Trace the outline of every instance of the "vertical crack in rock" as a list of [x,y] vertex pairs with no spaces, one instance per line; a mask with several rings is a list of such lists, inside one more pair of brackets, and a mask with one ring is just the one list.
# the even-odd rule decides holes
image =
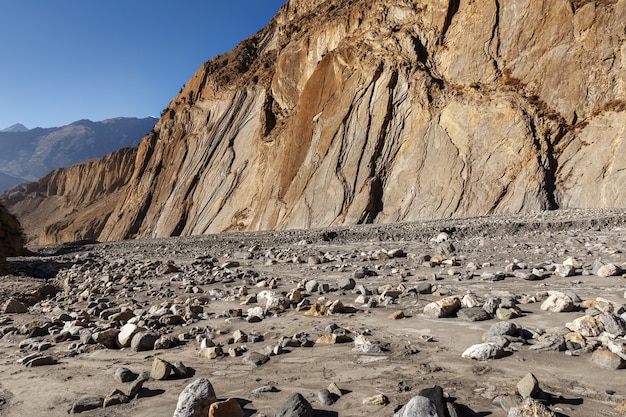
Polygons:
[[440,43],[443,44],[446,34],[452,22],[454,15],[458,12],[460,5],[460,0],[449,0],[447,11],[445,19],[440,38]]

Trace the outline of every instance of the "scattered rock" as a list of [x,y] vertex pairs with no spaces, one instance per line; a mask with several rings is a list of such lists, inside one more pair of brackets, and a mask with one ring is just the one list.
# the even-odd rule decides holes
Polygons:
[[151,378],[158,380],[163,380],[168,379],[171,373],[173,368],[172,364],[158,357],[153,360],[151,371],[150,374]]
[[233,398],[229,398],[228,400],[215,402],[210,405],[208,417],[244,417],[244,413],[239,403]]
[[72,406],[70,413],[72,414],[76,414],[95,409],[102,408],[104,402],[104,398],[95,396],[86,396],[77,400]]
[[138,375],[127,368],[124,367],[120,367],[115,370],[115,379],[119,382],[124,383],[133,381],[136,379]]
[[523,378],[518,382],[517,387],[518,392],[522,398],[530,397],[535,398],[540,391],[539,384],[535,376],[531,373],[527,373],[524,378]]
[[365,405],[376,405],[380,406],[389,404],[389,399],[383,394],[378,394],[373,396],[363,399],[362,403]]
[[461,355],[463,358],[479,360],[498,359],[503,353],[501,347],[495,343],[487,342],[489,343],[484,343],[473,345],[466,349]]
[[603,368],[610,369],[621,369],[626,368],[626,359],[615,353],[602,347],[600,347],[594,351],[592,355],[592,361],[597,365]]
[[459,310],[461,306],[461,302],[459,298],[455,296],[450,296],[452,297],[447,297],[438,301],[430,303],[425,306],[423,311],[425,315],[434,318],[442,318],[449,317],[453,315]]
[[394,417],[436,417],[440,416],[434,403],[430,399],[423,396],[414,396],[410,401],[394,414]]
[[299,393],[294,393],[296,394],[291,395],[287,401],[283,404],[275,414],[274,417],[313,417],[313,410],[309,402]]
[[210,405],[218,400],[217,399],[212,385],[208,379],[204,378],[201,378],[186,386],[179,396],[176,408],[172,417],[206,417],[208,414]]

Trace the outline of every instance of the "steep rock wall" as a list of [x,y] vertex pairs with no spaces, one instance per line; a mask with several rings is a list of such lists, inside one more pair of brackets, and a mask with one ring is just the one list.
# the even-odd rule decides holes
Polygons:
[[49,244],[88,239],[97,239],[120,194],[120,190],[128,180],[133,170],[136,153],[136,148],[123,148],[101,159],[93,160],[65,168],[55,170],[40,180],[12,190],[3,196],[8,207],[21,221],[26,233],[27,242],[31,244]]
[[172,101],[153,130],[140,144],[132,174],[109,212],[102,212],[99,240],[197,234],[236,230],[315,227],[339,224],[403,221],[575,207],[618,207],[626,204],[618,185],[624,174],[620,158],[626,118],[626,25],[626,0],[578,1],[556,0],[490,0],[483,2],[448,0],[290,0],[267,27],[228,53],[206,62]]
[[25,241],[21,226],[15,216],[14,216],[9,212],[4,204],[0,200],[0,273],[8,273],[8,268],[6,264],[6,257],[11,256],[15,256],[23,254]]

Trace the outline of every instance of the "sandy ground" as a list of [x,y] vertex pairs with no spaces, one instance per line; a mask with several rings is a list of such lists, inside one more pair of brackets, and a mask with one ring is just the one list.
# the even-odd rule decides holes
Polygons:
[[[71,341],[56,343],[46,353],[58,359],[55,365],[27,368],[16,362],[29,353],[18,346],[27,336],[11,331],[0,339],[0,416],[66,415],[76,399],[86,395],[107,396],[115,387],[127,392],[129,385],[117,382],[113,376],[116,367],[126,367],[136,372],[149,371],[155,356],[171,362],[182,361],[193,373],[184,379],[148,380],[138,398],[127,404],[81,413],[85,416],[172,416],[182,388],[201,377],[210,379],[219,398],[237,397],[247,416],[271,416],[292,393],[299,392],[310,401],[318,416],[390,416],[421,389],[439,385],[455,402],[460,415],[507,416],[494,398],[515,392],[517,382],[528,372],[535,374],[543,391],[552,395],[551,410],[567,416],[619,416],[614,408],[626,398],[626,370],[605,370],[592,362],[590,353],[572,357],[562,352],[532,352],[527,345],[513,344],[508,356],[483,362],[462,358],[461,353],[469,346],[481,342],[482,334],[499,319],[468,323],[457,318],[431,319],[422,313],[423,306],[442,297],[438,293],[403,297],[395,303],[371,308],[355,303],[356,292],[336,289],[338,281],[364,265],[378,274],[354,280],[372,290],[384,285],[411,287],[429,281],[441,294],[462,295],[471,292],[479,296],[509,292],[519,296],[531,296],[550,290],[572,290],[583,300],[602,298],[624,304],[625,277],[602,277],[581,274],[597,259],[618,264],[626,262],[624,212],[571,212],[512,218],[487,218],[361,228],[198,237],[32,248],[40,256],[11,259],[13,269],[27,276],[11,275],[0,278],[0,300],[31,292],[46,282],[60,285],[54,274],[91,256],[140,262],[149,260],[172,261],[179,266],[192,263],[198,255],[211,256],[221,263],[237,258],[236,253],[252,248],[255,258],[239,261],[238,271],[255,271],[261,278],[277,279],[276,293],[286,293],[307,278],[330,284],[331,293],[307,295],[312,302],[338,299],[354,308],[347,313],[321,317],[308,317],[293,308],[255,324],[215,316],[230,309],[246,308],[238,298],[213,299],[203,307],[212,317],[172,329],[173,336],[191,327],[209,327],[219,331],[214,341],[225,346],[235,330],[262,333],[264,341],[246,344],[249,351],[262,351],[283,337],[305,332],[312,341],[326,334],[325,327],[333,323],[388,347],[384,354],[355,353],[353,343],[320,344],[307,348],[289,348],[259,367],[244,364],[241,357],[200,358],[200,346],[194,339],[174,349],[140,352],[124,349],[94,348],[72,357],[67,354]],[[501,271],[516,258],[532,266],[563,262],[572,256],[584,265],[574,277],[549,276],[536,282],[509,276],[500,281],[483,280],[480,274]],[[545,313],[538,302],[519,304],[524,316],[510,320],[527,329],[547,329],[560,326],[584,314],[583,310],[564,313]],[[454,246],[456,265],[425,266],[422,255],[435,255],[437,243],[431,239],[446,229]],[[35,305],[26,314],[0,314],[0,327],[23,325],[55,314],[41,314]],[[318,391],[334,381],[345,393],[333,406],[322,406],[317,399]],[[270,249],[300,257],[302,262],[279,262],[269,265],[263,255]],[[407,257],[374,260],[372,253],[401,248]],[[363,405],[364,398],[383,393],[389,400],[389,405]],[[166,301],[146,296],[146,291],[136,292],[134,300],[147,306]],[[201,286],[206,293],[212,288],[228,290],[240,284],[222,281]],[[308,256],[332,254],[334,261],[316,265],[307,264]],[[166,286],[173,274],[149,279],[152,287]],[[266,385],[275,385],[279,391],[253,395],[251,390]],[[58,306],[57,312],[87,308],[79,304]],[[465,273],[470,261],[479,266],[470,280]],[[168,287],[178,295],[184,294],[184,286],[175,282]],[[394,321],[387,317],[399,309],[407,316]],[[250,287],[250,294],[269,289]]]

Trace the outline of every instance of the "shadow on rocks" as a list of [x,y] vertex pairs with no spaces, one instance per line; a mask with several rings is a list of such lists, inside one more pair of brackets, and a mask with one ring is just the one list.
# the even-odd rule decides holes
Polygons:
[[9,259],[7,263],[11,272],[18,275],[25,275],[33,278],[44,279],[54,278],[60,270],[70,268],[75,264],[72,262],[66,262],[46,261],[45,259],[20,258],[16,259]]
[[160,389],[154,389],[142,388],[139,392],[137,396],[137,398],[149,398],[164,394],[166,390]]
[[456,403],[454,405],[457,412],[457,416],[460,417],[484,417],[489,416],[493,413],[489,412],[475,412],[467,406],[462,404]]
[[313,413],[314,417],[337,417],[339,416],[338,412],[322,410],[313,410]]

